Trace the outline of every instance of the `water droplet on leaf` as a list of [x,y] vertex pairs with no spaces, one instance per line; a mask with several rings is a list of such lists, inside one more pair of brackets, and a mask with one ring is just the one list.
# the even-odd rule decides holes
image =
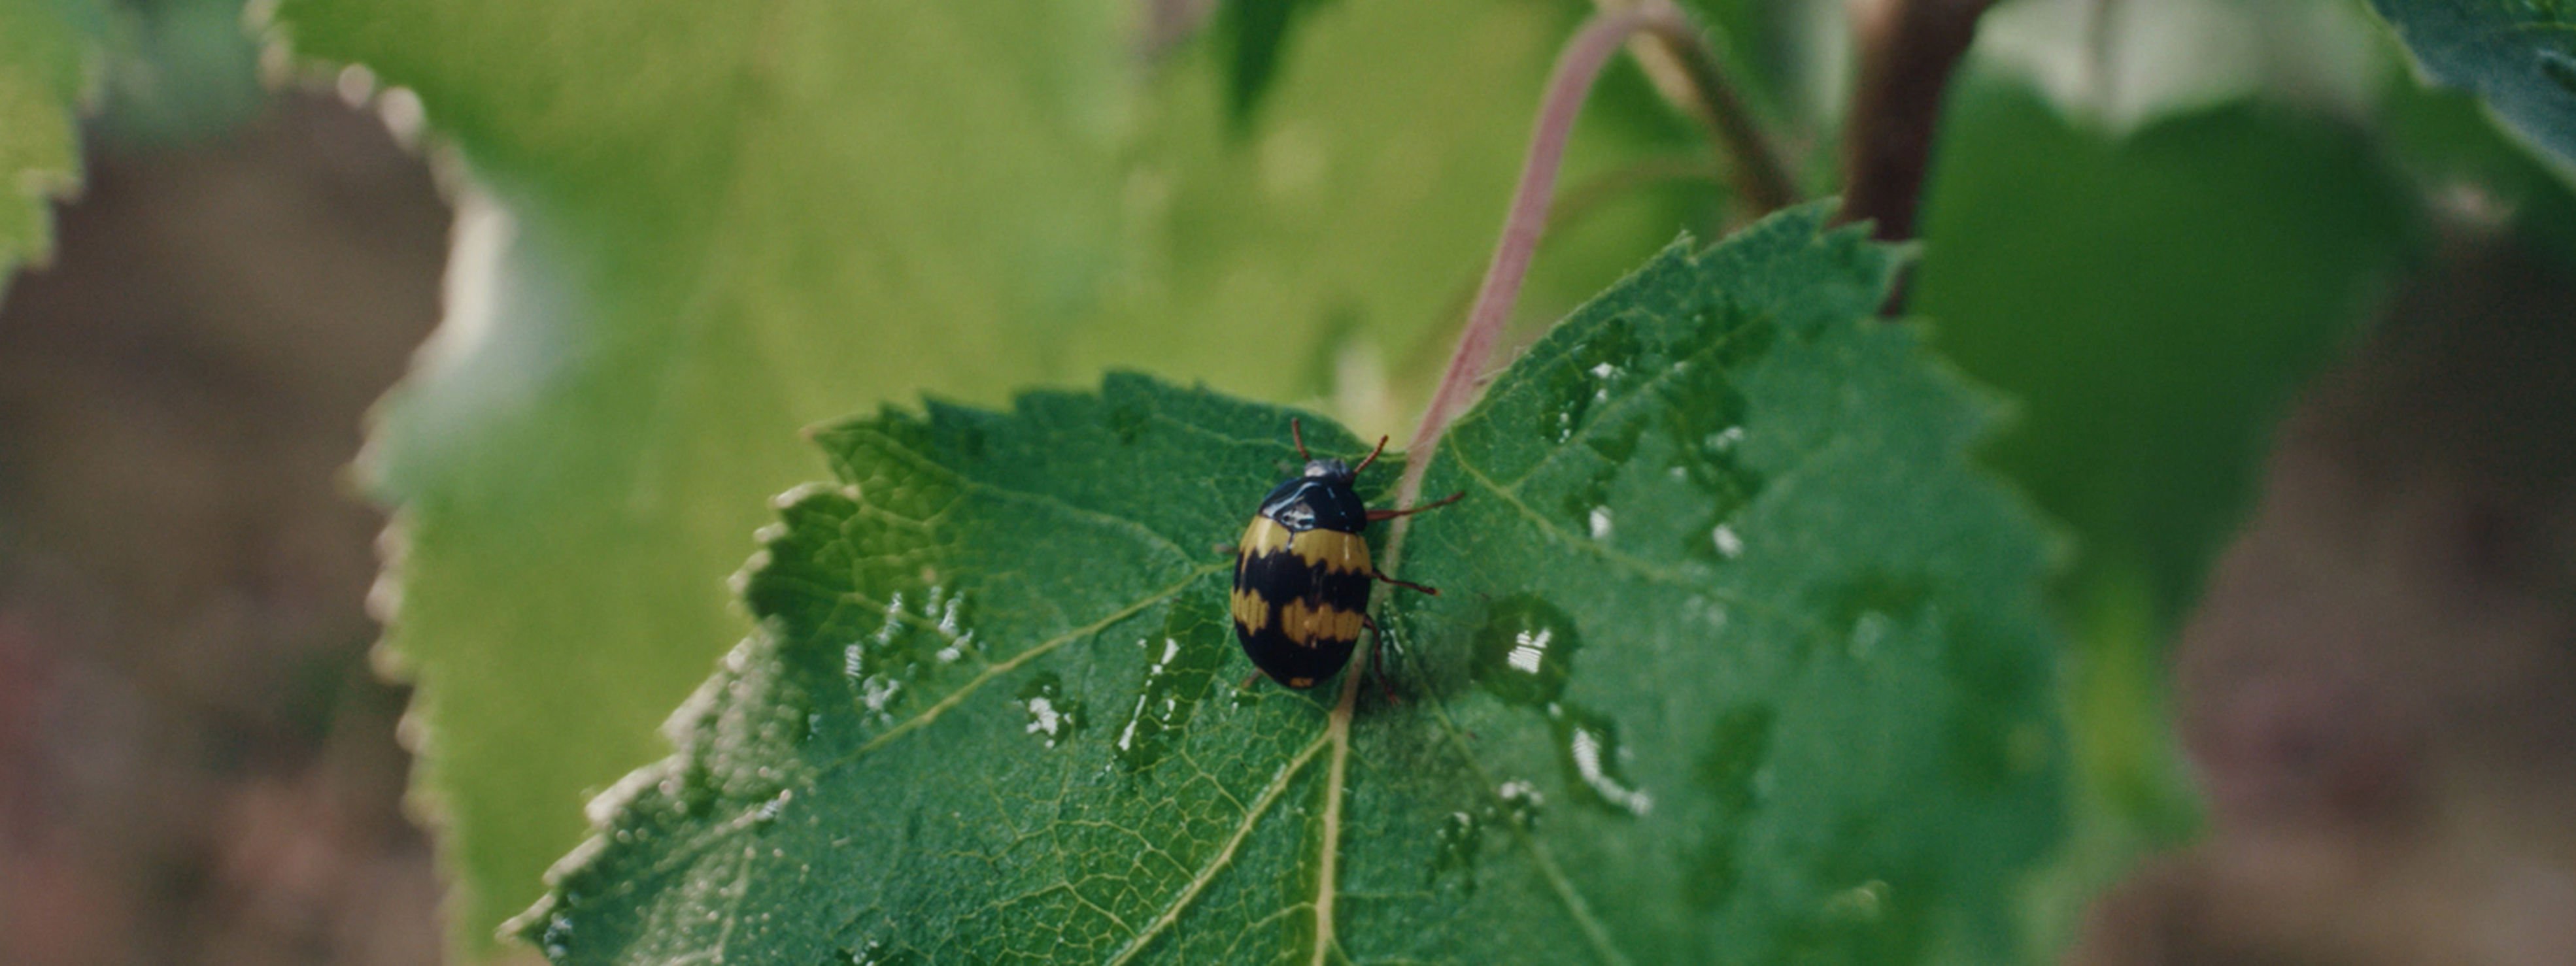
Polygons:
[[1481,848],[1483,820],[1469,812],[1453,812],[1443,818],[1437,831],[1437,842],[1430,877],[1435,880],[1447,872],[1461,870],[1466,871],[1465,886],[1471,892],[1475,884],[1474,870]]
[[2576,94],[2576,56],[2559,50],[2540,50],[2537,55],[2540,72],[2567,93]]
[[891,720],[912,684],[924,675],[976,653],[967,595],[937,584],[938,573],[924,569],[918,576],[926,586],[914,591],[898,591],[888,596],[877,629],[844,646],[842,669],[861,708],[880,725]]
[[775,822],[782,814],[794,797],[793,789],[780,790],[775,797],[762,805],[753,813],[752,820],[756,825],[765,826]]
[[1570,615],[1535,595],[1521,594],[1502,599],[1495,604],[1476,634],[1471,674],[1475,681],[1509,705],[1540,708],[1560,700],[1570,677],[1573,658],[1582,645]]
[[1633,457],[1651,420],[1645,416],[1623,414],[1620,418],[1597,425],[1585,438],[1585,444],[1613,467],[1623,466]]
[[571,953],[570,942],[575,927],[568,911],[557,913],[550,918],[541,936],[540,945],[549,959],[558,961],[568,958]]
[[1775,711],[1765,706],[1737,707],[1721,715],[1713,727],[1707,750],[1702,755],[1698,774],[1720,808],[1731,815],[1748,809],[1757,802],[1756,775],[1769,757],[1776,720]]
[[1162,636],[1145,641],[1147,653],[1152,655],[1140,692],[1114,742],[1118,761],[1131,772],[1146,769],[1161,761],[1172,743],[1180,739],[1200,700],[1209,693],[1218,664],[1222,661],[1229,630],[1215,619],[1216,612],[1200,603],[1175,604],[1167,618]]
[[1932,590],[1928,581],[1918,575],[1900,574],[1871,569],[1850,582],[1828,592],[1824,605],[1827,612],[1844,631],[1846,655],[1856,660],[1869,660],[1876,655],[1882,643],[1900,628],[1918,619],[1929,605]]
[[1106,418],[1110,431],[1122,445],[1134,445],[1150,423],[1151,415],[1142,399],[1130,397],[1114,399],[1106,409]]
[[871,940],[860,948],[845,953],[845,961],[852,966],[914,966],[921,961],[920,957],[908,949],[897,949],[882,940]]
[[1562,757],[1577,780],[1578,799],[1624,814],[1638,817],[1652,810],[1653,796],[1624,779],[1621,748],[1615,725],[1605,716],[1577,707],[1558,705],[1549,708]]
[[1544,796],[1532,782],[1515,779],[1502,782],[1495,791],[1500,804],[1503,819],[1522,829],[1533,829],[1544,808]]
[[1829,918],[1858,923],[1875,922],[1883,916],[1888,890],[1887,882],[1872,880],[1828,896],[1825,902],[1824,914]]
[[1081,700],[1062,695],[1060,675],[1050,671],[1039,674],[1018,692],[1018,699],[1029,716],[1025,731],[1040,738],[1047,748],[1053,748],[1072,738],[1087,723]]

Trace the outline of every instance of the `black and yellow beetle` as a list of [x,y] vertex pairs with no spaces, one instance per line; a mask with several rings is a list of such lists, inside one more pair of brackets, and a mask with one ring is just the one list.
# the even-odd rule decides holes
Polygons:
[[1363,531],[1367,524],[1437,508],[1458,500],[1463,492],[1429,504],[1405,510],[1368,510],[1355,488],[1358,475],[1384,451],[1385,439],[1355,468],[1338,459],[1312,459],[1303,442],[1301,426],[1293,419],[1291,425],[1303,472],[1277,485],[1263,501],[1236,548],[1231,608],[1235,631],[1247,656],[1260,671],[1291,689],[1309,689],[1346,666],[1362,628],[1377,630],[1366,609],[1372,579],[1435,595],[1438,590],[1393,578],[1375,569]]

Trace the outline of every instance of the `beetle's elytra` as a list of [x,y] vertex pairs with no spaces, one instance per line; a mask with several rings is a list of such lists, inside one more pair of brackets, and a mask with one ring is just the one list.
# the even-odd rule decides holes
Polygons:
[[1313,459],[1306,450],[1299,425],[1292,419],[1292,434],[1305,467],[1300,474],[1281,483],[1264,499],[1236,547],[1231,609],[1235,630],[1248,658],[1263,673],[1292,689],[1309,689],[1346,666],[1362,629],[1376,629],[1365,613],[1372,580],[1380,580],[1429,594],[1437,590],[1391,578],[1375,568],[1362,530],[1370,523],[1435,508],[1456,501],[1463,493],[1408,510],[1369,510],[1354,488],[1358,475],[1383,452],[1386,440],[1355,468],[1338,459]]

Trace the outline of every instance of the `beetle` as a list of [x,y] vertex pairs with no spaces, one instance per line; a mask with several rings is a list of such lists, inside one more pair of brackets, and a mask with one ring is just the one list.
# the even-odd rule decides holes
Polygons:
[[1375,568],[1363,532],[1367,524],[1435,509],[1459,500],[1465,492],[1409,509],[1369,510],[1355,488],[1356,478],[1385,450],[1386,438],[1356,467],[1337,459],[1314,459],[1305,447],[1299,422],[1292,418],[1291,429],[1303,471],[1277,485],[1263,500],[1234,550],[1234,573],[1230,607],[1238,641],[1259,672],[1244,683],[1247,687],[1263,673],[1291,689],[1309,689],[1346,666],[1361,630],[1378,631],[1366,608],[1373,579],[1435,596],[1437,589],[1393,578]]

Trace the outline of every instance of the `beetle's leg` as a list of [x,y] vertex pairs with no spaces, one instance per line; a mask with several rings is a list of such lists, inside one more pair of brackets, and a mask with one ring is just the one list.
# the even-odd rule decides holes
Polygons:
[[1302,439],[1302,432],[1300,418],[1292,417],[1291,423],[1292,435],[1301,461],[1312,461],[1307,449]]
[[1211,544],[1213,553],[1231,557],[1239,554],[1239,547],[1234,544],[1221,544]]
[[1241,682],[1238,686],[1238,691],[1243,691],[1250,690],[1262,676],[1262,672],[1256,669]]
[[1384,663],[1384,634],[1382,628],[1370,617],[1363,614],[1363,624],[1371,633],[1371,647],[1367,671],[1376,676],[1385,702],[1390,705],[1401,704],[1401,700],[1393,690],[1391,673]]
[[1438,596],[1440,592],[1436,588],[1391,577],[1385,573],[1372,569],[1372,575],[1374,579],[1429,595]]
[[1440,508],[1456,502],[1465,496],[1463,490],[1440,500],[1406,509],[1369,510],[1366,514],[1367,521],[1374,522],[1406,516]]

